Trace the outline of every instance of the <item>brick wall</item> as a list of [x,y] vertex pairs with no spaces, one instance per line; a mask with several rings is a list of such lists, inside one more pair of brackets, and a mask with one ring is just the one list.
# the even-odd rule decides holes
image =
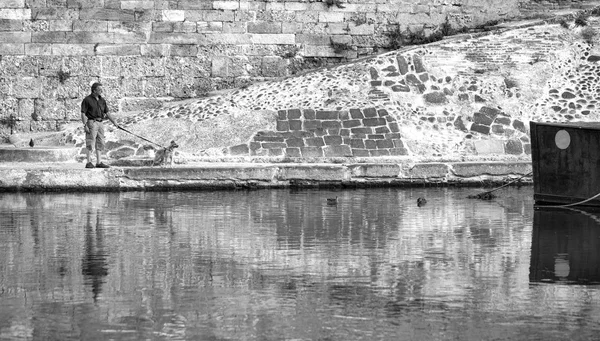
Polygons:
[[[164,100],[202,96],[209,91],[240,86],[267,78],[287,76],[302,68],[317,65],[325,59],[335,63],[373,53],[375,48],[386,44],[385,32],[399,23],[404,28],[426,26],[432,30],[447,19],[456,26],[475,25],[491,20],[518,16],[524,0],[436,1],[380,0],[344,0],[342,6],[329,6],[322,1],[169,0],[0,0],[0,138],[16,131],[38,131],[59,129],[62,122],[79,119],[79,102],[89,91],[89,84],[98,80],[105,84],[105,93],[113,111],[141,110],[160,106]],[[346,47],[342,50],[333,48],[332,41]]]

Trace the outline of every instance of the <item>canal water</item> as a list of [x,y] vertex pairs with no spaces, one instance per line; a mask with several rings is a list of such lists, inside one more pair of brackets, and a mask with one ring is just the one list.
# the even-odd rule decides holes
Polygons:
[[[68,194],[0,194],[0,340],[448,340],[597,340],[600,324],[600,215],[589,211],[558,209],[534,209],[532,187],[502,189],[494,201],[465,199],[480,190],[447,188],[402,189],[217,191],[213,192],[144,192]],[[327,198],[337,197],[337,205],[327,205]],[[417,206],[419,196],[427,199],[426,205]]]

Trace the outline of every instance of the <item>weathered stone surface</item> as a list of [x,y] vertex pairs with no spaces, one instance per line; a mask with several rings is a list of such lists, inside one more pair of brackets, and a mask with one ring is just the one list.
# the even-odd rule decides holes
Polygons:
[[327,157],[350,157],[352,156],[352,152],[350,146],[346,145],[329,145],[324,147],[323,148],[324,156]]
[[489,135],[490,131],[490,127],[485,125],[477,124],[473,123],[475,124],[472,124],[470,129],[471,131],[487,135]]
[[424,163],[415,165],[409,168],[404,167],[402,168],[399,176],[403,178],[410,179],[439,179],[444,178],[449,174],[449,169],[447,164],[439,163]]
[[521,141],[519,140],[510,140],[506,142],[506,153],[509,154],[515,155],[519,155],[523,153],[523,146]]
[[389,178],[397,178],[400,173],[400,166],[397,164],[356,164],[348,166],[351,172],[352,177],[356,177]]
[[436,105],[445,104],[449,101],[443,92],[431,92],[423,95],[424,98],[426,102],[432,104]]
[[427,71],[426,70],[423,64],[422,57],[419,55],[415,55],[417,54],[413,55],[413,63],[415,68],[415,72],[419,74]]
[[451,166],[453,174],[460,177],[472,177],[484,175],[528,174],[531,170],[531,162],[506,163],[502,162],[467,162],[463,163],[452,163]]
[[478,155],[500,154],[505,154],[504,146],[504,142],[500,140],[475,140],[473,143],[476,151]]
[[298,165],[293,167],[285,165],[280,168],[280,171],[277,177],[280,180],[302,180],[339,181],[347,179],[348,175],[344,166],[338,165]]

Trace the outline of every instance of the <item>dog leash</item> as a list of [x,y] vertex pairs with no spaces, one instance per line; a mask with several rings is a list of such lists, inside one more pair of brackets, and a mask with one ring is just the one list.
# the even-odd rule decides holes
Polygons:
[[128,133],[146,141],[156,145],[162,148],[164,148],[165,147],[155,142],[151,141],[150,140],[145,138],[141,136],[131,132],[120,126],[117,126],[118,128]]

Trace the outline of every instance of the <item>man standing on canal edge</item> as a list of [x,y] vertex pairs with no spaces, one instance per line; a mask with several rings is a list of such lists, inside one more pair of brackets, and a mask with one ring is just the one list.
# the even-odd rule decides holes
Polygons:
[[[86,135],[86,151],[87,161],[86,168],[109,168],[107,164],[102,163],[101,158],[105,145],[104,136],[104,128],[102,121],[106,119],[110,120],[118,129],[119,127],[113,117],[109,114],[106,102],[102,96],[102,83],[94,82],[91,87],[91,94],[84,98],[81,105],[81,117],[83,122]],[[92,162],[92,152],[95,146],[96,153],[96,167]]]

